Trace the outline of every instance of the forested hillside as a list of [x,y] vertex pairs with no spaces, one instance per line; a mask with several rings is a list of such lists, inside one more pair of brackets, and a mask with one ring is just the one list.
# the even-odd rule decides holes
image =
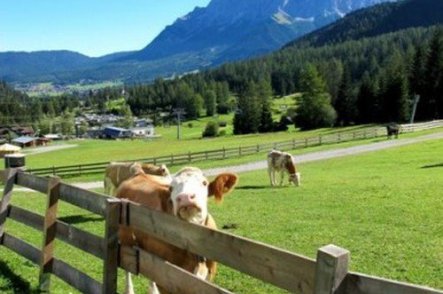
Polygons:
[[362,38],[376,36],[409,28],[418,27],[426,27],[441,24],[443,20],[443,1],[429,0],[406,0],[398,2],[381,4],[367,9],[358,10],[349,14],[344,18],[336,22],[287,44],[285,47],[297,46],[299,48],[313,46],[320,46],[352,40],[358,40]]

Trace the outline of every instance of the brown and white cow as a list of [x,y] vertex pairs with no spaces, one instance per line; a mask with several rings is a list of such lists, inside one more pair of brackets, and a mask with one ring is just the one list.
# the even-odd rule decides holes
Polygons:
[[[141,171],[131,178],[121,184],[117,191],[117,197],[127,199],[139,203],[144,206],[173,215],[185,221],[208,227],[216,230],[216,223],[208,212],[207,203],[209,196],[214,196],[216,201],[220,202],[225,194],[231,191],[237,183],[238,178],[235,174],[227,173],[218,174],[210,183],[199,168],[188,167],[181,170],[173,176],[170,184],[165,184],[161,177],[145,174]],[[216,272],[216,263],[169,244],[126,226],[121,226],[119,232],[120,241],[122,245],[137,246],[162,258],[204,279],[212,281]],[[125,293],[133,293],[131,275],[126,273],[126,288]],[[151,286],[149,293],[168,293],[163,289],[157,286],[154,281]]]
[[270,179],[271,185],[274,186],[276,185],[275,173],[280,171],[280,185],[284,184],[283,183],[284,175],[287,172],[289,176],[288,181],[293,183],[297,186],[300,186],[301,175],[296,169],[295,162],[293,156],[289,153],[276,150],[273,150],[268,153],[267,158],[268,168],[268,172]]
[[145,173],[154,175],[163,176],[168,182],[171,180],[170,173],[165,164],[159,166],[152,164],[147,163],[129,162],[112,162],[107,165],[105,172],[104,183],[104,193],[108,195],[115,196],[116,190],[121,183],[137,173],[141,170]]

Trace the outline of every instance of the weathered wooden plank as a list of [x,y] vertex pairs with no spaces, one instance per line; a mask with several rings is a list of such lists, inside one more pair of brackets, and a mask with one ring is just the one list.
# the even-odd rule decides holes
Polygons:
[[74,186],[62,183],[60,185],[60,199],[67,202],[84,209],[97,214],[104,216],[106,211],[106,202],[109,197],[107,197],[104,195],[90,191],[85,190]]
[[[90,254],[102,259],[104,258],[104,251],[103,238],[77,228],[76,228],[58,220],[56,225],[57,229],[56,237],[61,240]],[[44,218],[42,216],[18,207],[9,206],[8,217],[14,220],[22,223],[35,229],[42,231],[43,229]]]
[[[136,274],[140,274],[154,281],[171,293],[179,293],[188,294],[199,293],[212,294],[231,293],[231,292],[211,283],[196,277],[196,276],[154,255],[134,247],[122,246],[120,252],[121,261],[120,266],[124,269]],[[136,268],[138,264],[140,268]]]
[[83,293],[97,294],[101,293],[102,288],[101,284],[89,276],[66,263],[58,259],[54,259],[53,264],[53,274],[60,278],[70,285],[78,290]]
[[350,272],[346,277],[343,284],[336,293],[369,294],[389,293],[392,294],[443,294],[443,291],[427,287],[420,286],[396,281],[375,277],[358,273]]
[[334,245],[328,245],[319,249],[317,253],[317,258],[315,280],[315,287],[314,294],[330,294],[334,293],[342,283],[348,273],[349,255],[349,251]]
[[164,241],[219,262],[281,288],[297,293],[313,293],[314,289],[315,261],[305,257],[261,243],[250,240],[215,230],[211,230],[201,226],[193,225],[166,214],[148,209],[131,203],[130,206],[129,221],[130,225],[137,229],[153,235]]
[[[106,207],[106,199],[109,197],[94,192],[85,190],[65,183],[60,183],[60,200],[62,200],[94,213],[104,216],[105,211]],[[48,183],[48,179],[25,173],[19,172],[17,176],[17,184],[43,193],[46,193]]]
[[37,176],[22,172],[17,173],[17,184],[24,187],[29,188],[42,193],[46,194],[48,185],[48,178],[38,177]]
[[2,238],[4,234],[4,224],[6,220],[7,216],[7,211],[12,195],[13,188],[16,178],[17,173],[17,169],[7,169],[5,175],[6,184],[5,185],[2,199],[0,203],[0,245],[2,242]]
[[134,247],[126,246],[119,246],[119,264],[118,262],[119,267],[133,274],[138,275],[139,273],[139,250]]
[[56,233],[57,227],[56,229],[57,214],[58,202],[60,194],[59,190],[60,184],[60,178],[56,177],[49,178],[48,187],[48,192],[46,209],[43,227],[43,236],[39,278],[39,290],[46,293],[50,291],[50,280],[54,256],[54,250]]
[[104,260],[104,247],[103,238],[98,236],[74,227],[63,222],[57,220],[57,238],[73,246],[99,258]]
[[7,248],[24,257],[32,262],[36,264],[38,264],[40,260],[41,254],[40,250],[33,246],[20,239],[13,236],[5,232],[3,238],[3,245]]
[[107,204],[105,220],[106,220],[105,231],[104,243],[105,247],[104,258],[104,262],[103,283],[102,292],[103,294],[110,293],[117,293],[117,280],[118,258],[118,232],[120,216],[121,202],[117,199],[107,199]]

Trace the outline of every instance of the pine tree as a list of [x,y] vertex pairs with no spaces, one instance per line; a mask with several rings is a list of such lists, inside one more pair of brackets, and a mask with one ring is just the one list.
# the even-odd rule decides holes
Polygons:
[[211,116],[215,115],[216,111],[216,95],[214,90],[207,90],[204,95],[204,102],[207,116]]
[[356,98],[353,92],[352,85],[351,76],[348,68],[344,68],[343,74],[341,82],[338,90],[337,97],[333,105],[337,113],[337,123],[340,125],[348,125],[354,123],[356,120],[358,115],[356,102]]
[[233,122],[234,128],[234,134],[245,134],[254,133],[258,132],[258,129],[260,121],[260,102],[257,96],[257,92],[256,85],[249,81],[246,85],[244,92],[239,95],[236,113],[235,113]]
[[417,110],[417,117],[420,119],[434,119],[439,117],[439,102],[441,99],[441,93],[438,93],[440,76],[443,69],[443,29],[440,28],[435,31],[431,40],[430,41],[424,77],[424,87]]
[[308,65],[304,72],[302,74],[300,83],[301,85],[301,90],[303,93],[301,97],[300,102],[296,111],[295,122],[297,126],[304,130],[322,127],[329,127],[333,125],[337,116],[335,111],[331,104],[331,97],[326,91],[326,85],[313,65]]

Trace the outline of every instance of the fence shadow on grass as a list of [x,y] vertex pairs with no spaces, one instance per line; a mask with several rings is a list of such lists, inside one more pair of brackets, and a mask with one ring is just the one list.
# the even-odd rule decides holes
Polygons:
[[443,167],[443,163],[439,163],[437,164],[427,165],[420,167],[423,169],[432,168]]
[[269,185],[247,185],[243,186],[238,186],[234,189],[239,190],[255,190],[268,188],[271,186]]
[[40,293],[35,289],[31,289],[30,283],[18,275],[14,273],[8,265],[4,262],[0,260],[0,272],[1,276],[3,276],[5,280],[9,281],[8,285],[0,286],[0,293],[28,293],[33,294]]
[[66,223],[71,224],[78,224],[90,222],[103,222],[105,218],[95,215],[90,216],[86,215],[74,215],[70,216],[60,217],[59,220]]

